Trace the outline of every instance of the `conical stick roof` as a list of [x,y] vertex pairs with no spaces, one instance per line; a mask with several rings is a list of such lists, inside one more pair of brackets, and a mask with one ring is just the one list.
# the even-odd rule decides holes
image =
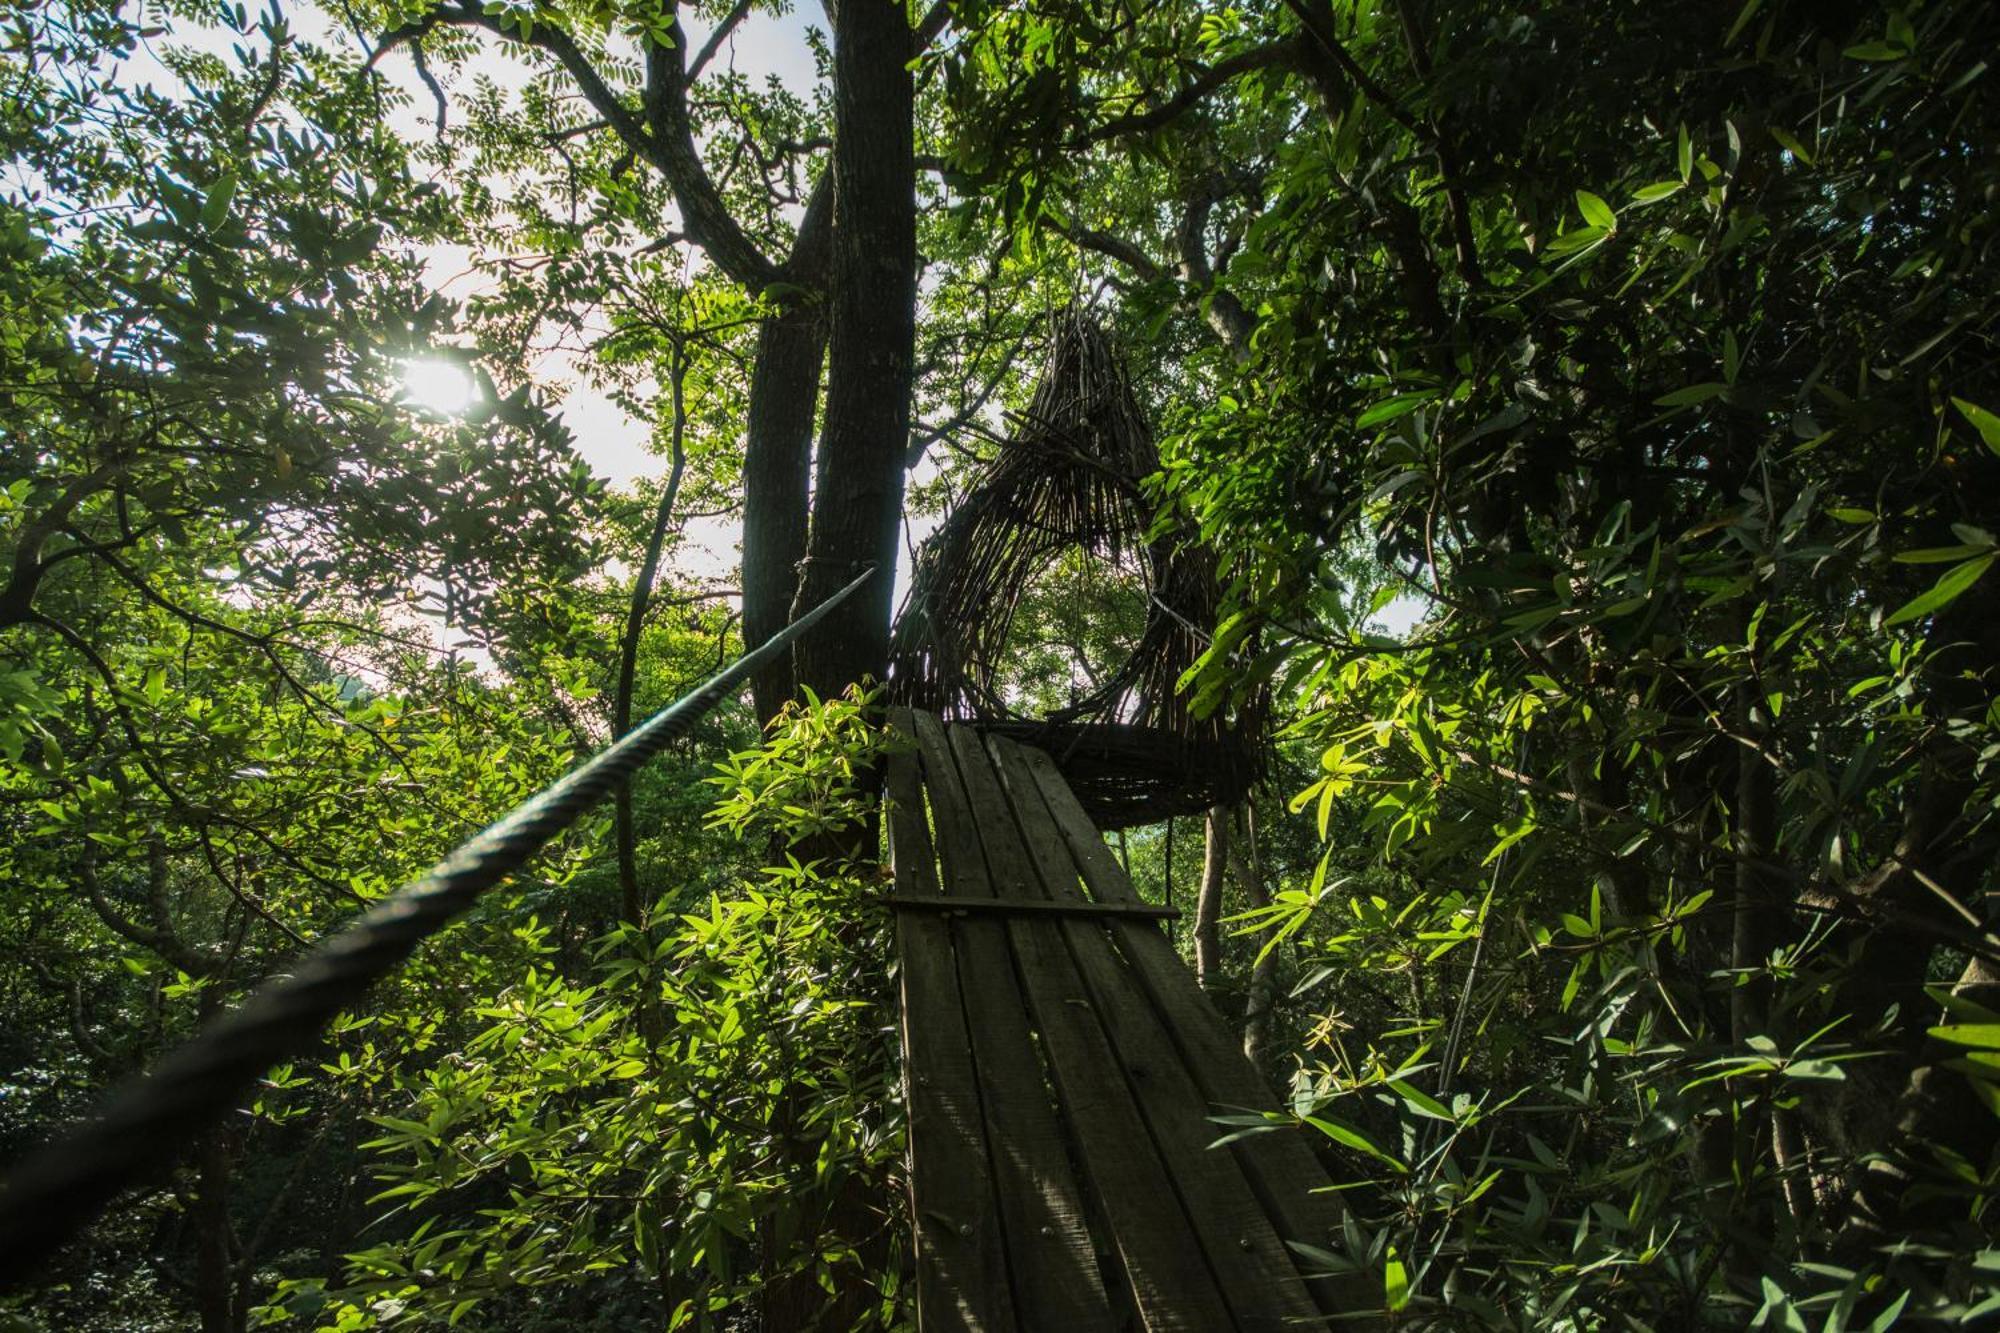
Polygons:
[[[1046,366],[1026,412],[1009,418],[1014,430],[965,497],[919,551],[910,593],[895,627],[889,689],[896,700],[1034,740],[1070,762],[1072,784],[1095,818],[1110,827],[1139,823],[1235,800],[1254,777],[1254,747],[1242,724],[1227,730],[1220,715],[1195,720],[1175,685],[1205,649],[1218,602],[1213,560],[1184,531],[1148,534],[1151,513],[1139,483],[1160,466],[1149,425],[1111,340],[1088,313],[1073,308],[1059,318]],[[1144,630],[1129,657],[1086,696],[1043,717],[1024,717],[1001,696],[995,681],[1017,612],[1035,577],[1073,546],[1094,559],[1120,564],[1135,556],[1148,604]]]

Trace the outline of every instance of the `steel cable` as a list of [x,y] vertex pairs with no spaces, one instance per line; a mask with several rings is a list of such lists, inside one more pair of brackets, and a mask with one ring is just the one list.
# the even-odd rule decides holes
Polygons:
[[110,1096],[99,1114],[27,1157],[0,1181],[0,1288],[11,1288],[37,1272],[43,1261],[97,1217],[120,1192],[170,1164],[207,1127],[229,1113],[270,1067],[309,1049],[327,1023],[405,959],[417,945],[467,908],[736,690],[738,686],[858,590],[875,572],[871,568],[771,638],[462,845],[422,877],[380,901],[281,975],[266,980],[243,1003]]

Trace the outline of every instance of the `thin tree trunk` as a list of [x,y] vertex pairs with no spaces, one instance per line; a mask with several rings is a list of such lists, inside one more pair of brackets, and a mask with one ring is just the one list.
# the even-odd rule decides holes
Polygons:
[[[1770,855],[1775,817],[1773,776],[1760,756],[1740,747],[1736,788],[1734,905],[1730,964],[1736,980],[1731,995],[1731,1038],[1740,1047],[1750,1036],[1763,1034],[1768,1022],[1770,983],[1768,975],[1750,975],[1768,967],[1770,947],[1774,941],[1773,914],[1781,906],[1759,862]],[[1757,737],[1761,709],[1750,686],[1737,686],[1739,719],[1747,737]]]
[[[1735,984],[1731,992],[1731,1040],[1740,1049],[1751,1037],[1768,1035],[1773,984],[1769,971],[1771,952],[1783,937],[1788,893],[1765,866],[1774,851],[1777,820],[1775,775],[1761,753],[1739,745],[1734,824],[1735,873],[1730,962]],[[1770,1136],[1768,1149],[1783,1171],[1782,1158],[1798,1144],[1797,1125],[1788,1122],[1792,1113],[1773,1106],[1765,1117],[1746,1113],[1737,1122],[1733,1152],[1739,1180],[1750,1180],[1766,1127]],[[1760,691],[1751,681],[1735,686],[1735,708],[1740,735],[1761,744],[1767,719]],[[1776,1219],[1772,1200],[1757,1198],[1737,1203],[1738,1215],[1757,1234],[1768,1236]],[[1810,1218],[1797,1212],[1797,1200],[1788,1180],[1780,1180],[1781,1197],[1796,1226],[1804,1226]],[[1753,1258],[1747,1252],[1732,1257],[1732,1264],[1747,1264]]]
[[[227,1127],[215,1127],[196,1141],[193,1157],[197,1189],[190,1209],[196,1242],[195,1299],[202,1333],[242,1333],[247,1321],[247,1308],[238,1304],[235,1266],[237,1246],[230,1214],[229,1188],[231,1165]],[[209,1023],[222,1004],[224,974],[236,951],[232,945],[227,958],[207,972],[212,984],[204,988],[197,1005],[199,1023]]]
[[212,1130],[200,1139],[196,1148],[196,1193],[192,1208],[196,1243],[195,1293],[202,1333],[241,1333],[235,1294],[233,1240],[228,1198],[229,1161],[221,1130]]
[[[657,508],[641,565],[634,582],[621,644],[618,676],[614,698],[613,738],[622,737],[631,729],[638,651],[657,576],[660,559],[685,469],[685,401],[686,347],[678,342],[672,347],[669,371],[672,401],[670,471]],[[636,863],[636,837],[629,779],[615,790],[615,838],[623,917],[631,925],[642,926],[647,906],[640,888]]]
[[1203,871],[1197,901],[1193,934],[1196,978],[1203,990],[1213,991],[1220,983],[1223,970],[1222,946],[1220,929],[1229,845],[1228,808],[1216,804],[1206,814]]
[[[1246,998],[1243,1035],[1245,1055],[1261,1068],[1269,1054],[1270,1020],[1276,997],[1278,950],[1262,951],[1253,965]],[[1248,849],[1248,867],[1238,870],[1250,907],[1256,909],[1268,906],[1271,900],[1261,859],[1254,802],[1246,800],[1243,810],[1245,839]]]
[[[749,397],[744,482],[743,593],[745,643],[758,645],[785,625],[798,593],[808,532],[813,433],[826,354],[828,311],[824,297],[833,235],[833,173],[827,172],[812,192],[791,254],[780,272],[781,283],[801,290],[785,297],[778,313],[761,326]],[[760,724],[767,724],[795,693],[794,660],[787,656],[767,666],[752,681],[753,702]]]

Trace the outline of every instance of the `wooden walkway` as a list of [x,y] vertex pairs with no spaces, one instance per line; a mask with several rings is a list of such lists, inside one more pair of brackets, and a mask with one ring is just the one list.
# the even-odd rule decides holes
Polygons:
[[1289,1250],[1287,1239],[1337,1250],[1341,1211],[1326,1174],[1302,1138],[1286,1130],[1252,1135],[1220,1148],[1214,1114],[1276,1103],[1204,996],[1045,753],[900,709],[892,722],[917,745],[888,764],[889,819],[894,862],[921,1330],[950,1330],[1266,1330],[1369,1326],[1380,1296],[1365,1279],[1306,1280],[1318,1267]]

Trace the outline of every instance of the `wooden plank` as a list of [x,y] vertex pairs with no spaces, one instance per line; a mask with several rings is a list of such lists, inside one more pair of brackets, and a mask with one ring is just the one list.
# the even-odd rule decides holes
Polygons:
[[[1275,1331],[1320,1323],[1320,1311],[1306,1288],[1292,1254],[1278,1234],[1234,1154],[1211,1148],[1221,1133],[1209,1118],[1210,1105],[1159,1014],[1100,926],[1080,922],[1063,926],[1075,965],[1092,995],[1116,1054],[1159,1149],[1224,1296],[1242,1328]],[[1038,872],[1048,884],[1075,883],[1079,870],[1015,742],[991,736],[986,741],[1013,817]]]
[[[1009,1333],[1017,1328],[1002,1233],[991,1221],[998,1216],[981,1095],[953,954],[950,927],[943,917],[913,914],[897,918],[896,941],[902,997],[902,1027],[919,1326],[929,1333]],[[892,755],[886,767],[892,861],[897,885],[911,895],[940,893],[914,754]]]
[[[1052,920],[1011,918],[1004,921],[1020,972],[1022,992],[1037,1026],[1081,1166],[1122,1263],[1139,1316],[1147,1330],[1222,1330],[1238,1327],[1195,1238],[1196,1232],[1151,1133],[1065,940],[1064,931],[1099,931],[1096,924],[1063,924]],[[1069,884],[1045,885],[1025,850],[981,739],[970,728],[952,727],[948,735],[968,809],[979,812],[976,828],[995,893],[1022,898],[1051,887],[1074,892]],[[934,796],[946,781],[942,763],[926,768]]]
[[[1278,1101],[1169,944],[1155,928],[1117,921],[1109,929],[1183,1052],[1187,1064],[1211,1103],[1225,1108],[1271,1108]],[[1335,1251],[1342,1251],[1341,1220],[1344,1210],[1322,1165],[1299,1135],[1283,1130],[1240,1138],[1231,1148],[1281,1236]],[[1046,754],[1019,746],[1020,755],[1094,897],[1107,901],[1139,901],[1125,874]],[[1356,1317],[1380,1310],[1379,1290],[1363,1274],[1318,1279],[1309,1284],[1323,1311],[1346,1316],[1340,1327],[1368,1327]],[[1299,1261],[1302,1271],[1316,1271],[1310,1261]]]
[[[1113,1326],[1110,1305],[1086,1221],[1085,1206],[1034,1044],[1002,920],[988,917],[948,922],[979,1082],[998,1206],[993,1217],[1003,1231],[1016,1314],[1025,1330],[1110,1330]],[[938,722],[919,712],[899,719],[918,737],[943,868],[943,891],[948,895],[992,895],[984,858]],[[940,761],[946,778],[938,781]]]
[[1161,920],[1178,919],[1181,914],[1178,909],[1143,903],[1111,903],[963,897],[943,898],[936,894],[920,895],[895,893],[878,900],[895,909],[906,909],[945,914],[989,914],[1101,919],[1109,917]]

